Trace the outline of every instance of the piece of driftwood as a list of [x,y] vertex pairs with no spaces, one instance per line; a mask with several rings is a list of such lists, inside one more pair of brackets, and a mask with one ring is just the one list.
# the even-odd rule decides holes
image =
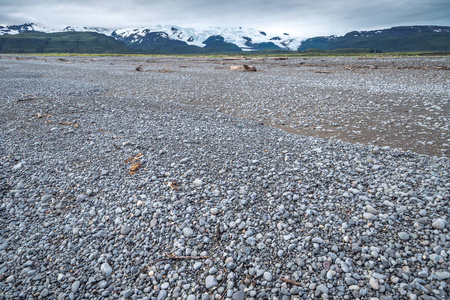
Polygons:
[[39,95],[23,94],[21,94],[21,98],[18,99],[17,102],[28,101],[39,100],[43,99],[43,97],[39,97]]
[[221,235],[220,228],[220,223],[218,222],[216,226],[216,236],[217,240],[220,240]]
[[291,284],[299,286],[302,285],[298,282],[294,281],[284,278],[280,278],[281,281]]
[[442,70],[450,70],[450,67],[442,66],[436,66],[435,69]]
[[248,58],[244,57],[226,57],[222,59],[225,61],[232,61],[241,60],[245,60]]
[[129,171],[130,175],[133,175],[139,170],[141,166],[141,162],[137,162],[135,163],[131,166]]
[[165,184],[168,185],[166,186],[175,190],[179,190],[180,188],[180,184],[176,181],[168,181],[170,182],[165,182]]
[[245,64],[243,65],[245,70],[248,71],[256,72],[257,71],[256,68],[257,67],[251,66]]
[[226,299],[226,295],[228,290],[228,288],[225,288],[224,292],[222,294],[220,299],[222,300]]
[[269,57],[269,59],[276,60],[286,60],[289,58],[287,57]]
[[320,70],[319,70],[312,71],[315,73],[328,74],[332,73],[331,72],[327,70],[322,70],[324,71]]
[[156,261],[157,262],[169,260],[198,260],[207,259],[210,257],[208,256],[183,256],[167,255],[166,253],[166,257],[161,258]]
[[33,116],[38,119],[43,118],[48,118],[52,116],[52,114],[45,114],[37,113]]
[[244,70],[245,69],[244,66],[230,66],[230,69],[233,70],[242,70],[240,69]]

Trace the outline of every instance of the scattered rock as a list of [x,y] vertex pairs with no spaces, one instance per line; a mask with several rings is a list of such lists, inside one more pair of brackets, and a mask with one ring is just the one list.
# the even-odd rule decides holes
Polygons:
[[380,290],[378,289],[380,288],[378,280],[372,277],[369,280],[369,284],[372,288],[372,289],[376,290]]
[[199,187],[203,185],[203,181],[200,179],[195,179],[193,182],[194,187]]
[[[367,68],[367,58],[346,57],[324,58],[293,58],[286,61],[253,61],[259,73],[230,73],[227,62],[219,58],[126,57],[114,58],[73,57],[71,65],[56,64],[57,59],[28,57],[17,62],[4,55],[1,59],[2,115],[9,117],[0,124],[0,226],[3,239],[0,243],[0,298],[17,299],[30,297],[46,299],[111,298],[140,299],[346,299],[410,299],[446,298],[449,283],[447,205],[450,198],[448,181],[450,166],[446,151],[428,156],[396,148],[395,144],[410,142],[408,148],[420,151],[448,148],[447,140],[435,139],[448,131],[447,123],[442,121],[448,105],[448,89],[436,64],[446,65],[447,57],[369,59],[378,69]],[[18,95],[23,92],[42,96],[42,100],[16,103]],[[289,134],[261,123],[291,129],[304,135]],[[137,161],[141,162],[140,169],[131,176],[129,167]],[[133,72],[136,65],[144,66],[146,73]],[[157,71],[163,68],[174,70],[169,75]],[[411,68],[423,66],[431,68],[433,72]],[[329,75],[310,72],[329,69]],[[81,124],[77,130],[63,123]],[[419,84],[409,84],[413,76]],[[371,115],[370,123],[361,118]]]
[[78,281],[74,281],[72,284],[71,289],[72,293],[76,294],[77,293],[80,286],[81,282],[77,280]]
[[188,227],[185,227],[183,230],[183,234],[186,238],[190,238],[192,237],[194,233],[192,229]]
[[445,228],[446,226],[446,221],[442,219],[439,219],[435,220],[432,224],[433,228],[441,230]]
[[206,277],[205,282],[205,287],[208,289],[210,289],[217,286],[218,284],[218,283],[215,277],[211,275],[210,275]]
[[108,278],[112,273],[112,269],[110,265],[106,262],[101,265],[101,271],[104,276]]
[[398,235],[402,240],[409,240],[410,237],[408,233],[404,232],[399,232]]
[[121,226],[120,233],[123,235],[128,235],[130,233],[131,229],[127,224],[125,224]]
[[269,272],[264,272],[263,276],[264,280],[269,281],[269,282],[272,281],[273,277],[272,279],[272,274]]
[[245,292],[243,291],[240,291],[233,293],[233,298],[231,299],[236,300],[243,300],[247,299],[245,297]]
[[373,214],[368,212],[364,213],[363,214],[364,219],[371,220],[371,221],[376,220],[377,217]]

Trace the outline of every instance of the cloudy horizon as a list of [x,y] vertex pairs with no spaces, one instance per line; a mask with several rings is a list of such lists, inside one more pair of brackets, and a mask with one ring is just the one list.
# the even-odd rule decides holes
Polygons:
[[280,0],[276,2],[264,0],[230,0],[226,2],[220,1],[190,0],[192,1],[178,0],[155,1],[135,0],[128,1],[106,0],[89,1],[85,0],[72,1],[68,0],[14,0],[16,1],[0,0],[0,24],[9,25],[17,25],[29,22],[49,28],[57,29],[70,26],[102,27],[111,29],[160,25],[174,25],[184,27],[248,27],[275,33],[288,33],[302,38],[325,35],[341,35],[354,30],[373,30],[408,25],[431,25],[450,26],[450,0],[381,0],[367,4],[357,0],[318,0],[314,2],[302,0]]

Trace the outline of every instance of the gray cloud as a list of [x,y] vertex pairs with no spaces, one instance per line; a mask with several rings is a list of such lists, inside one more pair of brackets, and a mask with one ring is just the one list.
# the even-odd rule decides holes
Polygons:
[[236,26],[251,27],[267,31],[286,32],[303,37],[334,34],[340,35],[352,30],[365,30],[386,28],[394,26],[407,25],[450,25],[450,0],[379,0],[371,2],[356,0],[281,0],[277,1],[257,0],[232,0],[226,1],[208,0],[175,0],[157,1],[133,0],[129,1],[105,0],[80,0],[76,1],[64,0],[14,0],[0,0],[0,24],[20,24],[26,22],[32,22],[52,28],[60,28],[68,25],[81,26],[100,26],[112,28],[136,27],[171,24],[188,27],[205,26]]

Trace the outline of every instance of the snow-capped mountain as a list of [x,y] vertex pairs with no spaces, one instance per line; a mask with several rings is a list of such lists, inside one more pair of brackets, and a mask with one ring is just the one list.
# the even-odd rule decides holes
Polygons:
[[109,36],[115,31],[110,29],[99,27],[89,27],[71,26],[67,26],[61,31],[68,32],[95,32],[103,34]]
[[146,50],[151,48],[151,40],[158,39],[158,40],[165,39],[167,43],[176,42],[180,42],[185,45],[196,46],[202,48],[207,47],[213,37],[213,41],[217,43],[217,41],[230,45],[235,45],[244,51],[253,51],[271,49],[297,50],[301,43],[301,39],[297,37],[293,37],[286,33],[280,34],[273,34],[251,28],[233,27],[186,28],[177,26],[169,25],[164,26],[160,25],[140,28],[110,29],[95,27],[82,27],[70,26],[60,29],[48,29],[32,23],[28,23],[21,25],[8,25],[0,26],[0,35],[10,34],[8,35],[19,34],[25,31],[38,31],[47,33],[60,32],[69,32],[73,31],[82,32],[94,32],[113,37],[136,49]]
[[114,31],[112,35],[117,39],[124,40],[128,40],[130,44],[140,44],[145,36],[152,33],[163,33],[165,37],[174,40],[182,41],[190,45],[201,47],[205,47],[205,41],[212,36],[219,36],[223,37],[225,43],[235,44],[244,51],[249,51],[258,50],[255,45],[267,44],[271,43],[276,47],[270,47],[289,50],[296,50],[300,46],[301,40],[286,33],[279,35],[266,33],[266,32],[250,28],[234,27],[220,27],[198,28],[186,28],[169,25],[163,26],[160,25],[151,27],[145,27],[137,29],[132,28],[120,29]]
[[48,29],[44,27],[39,26],[33,23],[24,23],[26,24],[18,25],[0,25],[0,35],[12,35],[19,34],[26,31],[35,31],[44,32],[46,33],[57,32],[57,30],[54,30]]
[[60,29],[51,29],[31,23],[27,23],[20,25],[0,25],[0,35],[4,35],[8,34],[10,35],[19,34],[26,31],[35,31],[47,33],[64,32],[69,32],[73,31],[82,32],[95,32],[103,34],[110,36],[114,30],[110,30],[105,28],[93,27],[68,26],[64,28]]
[[[182,54],[191,53],[203,54],[212,53],[234,53],[244,51],[282,50],[303,51],[347,49],[362,49],[375,52],[405,52],[434,51],[445,52],[450,50],[448,39],[450,32],[450,26],[403,26],[386,29],[366,31],[353,31],[341,36],[326,36],[309,38],[304,40],[286,33],[274,34],[250,28],[234,27],[223,27],[193,28],[170,25],[163,26],[159,25],[140,28],[109,29],[98,27],[79,27],[69,26],[59,29],[50,29],[31,23],[21,25],[0,25],[0,35],[14,35],[29,31],[49,33],[64,33],[49,36],[48,39],[56,38],[56,45],[67,43],[67,35],[72,35],[81,41],[84,46],[83,51],[91,51],[102,42],[107,44],[101,46],[115,53],[123,52],[130,53],[139,53]],[[36,48],[36,41],[30,37],[27,50],[20,48],[24,46],[22,36],[20,44],[12,38],[4,39],[10,45],[4,46],[2,51],[31,52],[47,51],[44,45]],[[51,47],[51,50],[67,51],[72,47]],[[97,35],[101,38],[98,40],[91,38]],[[31,37],[36,34],[30,33]],[[90,39],[85,38],[90,35]],[[89,47],[85,47],[89,43]]]

